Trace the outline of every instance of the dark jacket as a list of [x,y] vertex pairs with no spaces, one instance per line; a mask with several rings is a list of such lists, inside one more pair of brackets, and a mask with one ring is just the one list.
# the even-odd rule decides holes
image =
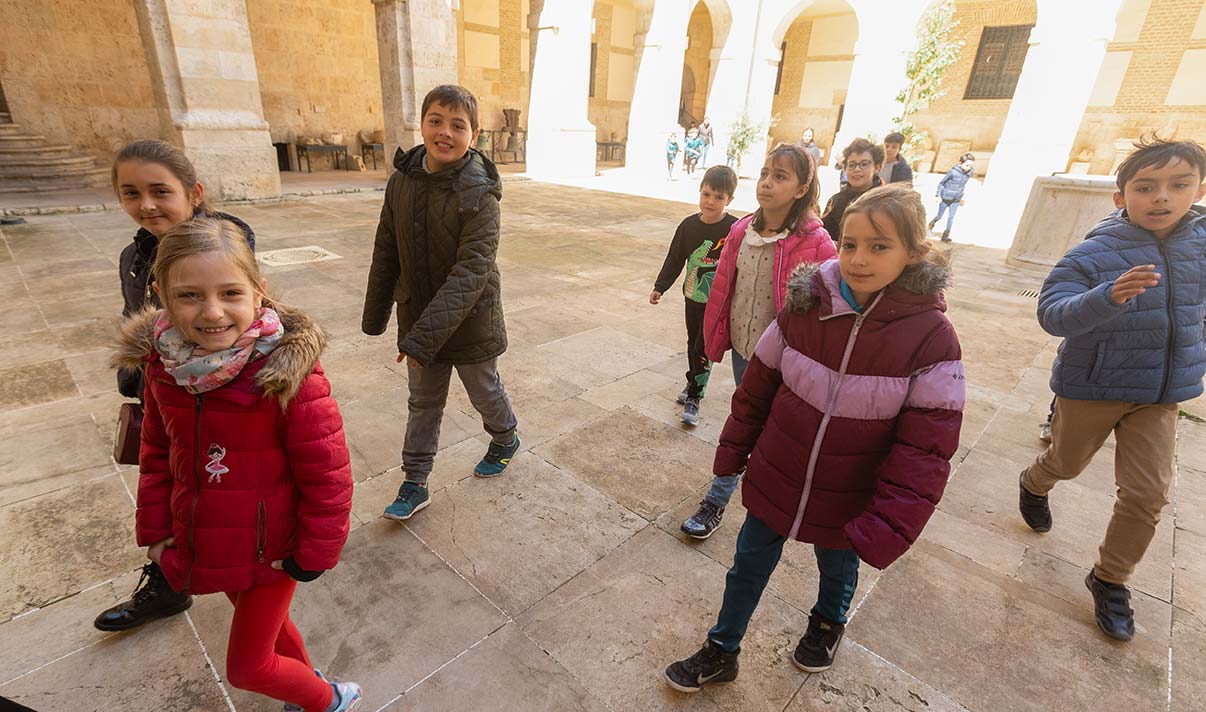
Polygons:
[[958,201],[963,198],[966,185],[971,177],[971,172],[965,172],[959,164],[950,169],[938,185],[937,194],[941,201],[949,203]]
[[[122,251],[119,258],[119,277],[124,304],[122,315],[128,318],[150,304],[158,309],[161,305],[152,288],[151,271],[157,252],[159,242],[158,237],[141,227],[131,242]],[[118,391],[127,398],[141,398],[143,394],[142,369],[122,369],[117,370]],[[253,252],[255,251],[255,235],[251,228],[239,218],[220,212],[210,212],[209,216],[232,222],[242,230]],[[198,210],[193,217],[202,216],[202,211]]]
[[907,182],[912,183],[914,178],[912,170],[907,160],[901,154],[893,164],[891,164],[892,168],[890,175],[889,183]]
[[425,146],[417,146],[404,153],[400,148],[394,159],[396,171],[389,179],[374,246],[362,319],[363,333],[381,335],[388,325],[390,312],[397,304],[398,349],[423,366],[439,363],[463,364],[484,362],[505,352],[507,342],[500,291],[500,276],[495,260],[499,244],[501,180],[494,163],[473,148],[459,163],[432,175],[423,168]]
[[190,394],[167,373],[154,346],[153,329],[159,313],[150,307],[126,320],[120,334],[120,347],[111,364],[129,369],[146,364],[145,414],[142,426],[136,518],[137,545],[145,547],[174,536],[176,545],[165,549],[160,564],[173,590],[195,593],[233,592],[288,578],[285,572],[272,569],[272,561],[291,559],[302,571],[319,572],[335,567],[349,531],[353,484],[340,413],[318,360],[325,342],[322,332],[308,316],[277,306],[285,336],[269,356],[252,361],[228,384],[199,395]]
[[[832,195],[827,203],[822,216],[824,227],[834,242],[840,242],[842,222],[847,206],[866,191],[856,192],[847,184],[838,192]],[[873,177],[872,184],[868,191],[873,188],[882,186],[883,182],[877,172]]]
[[727,476],[745,469],[742,497],[746,510],[781,535],[829,548],[853,548],[863,561],[882,570],[914,544],[942,496],[959,439],[966,388],[958,339],[944,313],[943,289],[950,273],[944,268],[925,263],[909,268],[858,314],[841,298],[838,261],[832,260],[821,265],[802,264],[790,278],[787,306],[762,336],[732,401],[732,412],[721,433],[713,472]]
[[[1202,395],[1206,361],[1203,324],[1206,319],[1206,208],[1194,205],[1174,232],[1163,240],[1130,221],[1121,209],[1092,228],[1086,240],[1069,250],[1046,278],[1039,297],[1038,316],[1041,327],[1054,336],[1064,337],[1052,369],[1050,385],[1055,394],[1069,399],[1117,401],[1139,403],[1179,403]],[[1159,284],[1123,305],[1117,305],[1108,297],[1116,279],[1134,266],[1153,263],[1161,277]]]

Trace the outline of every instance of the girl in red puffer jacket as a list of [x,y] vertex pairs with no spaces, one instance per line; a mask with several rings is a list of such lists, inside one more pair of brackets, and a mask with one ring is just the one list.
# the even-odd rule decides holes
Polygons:
[[154,289],[165,309],[140,311],[125,322],[113,366],[145,369],[145,400],[136,519],[136,536],[175,590],[194,594],[224,592],[234,605],[227,659],[227,679],[232,685],[280,699],[309,712],[350,710],[362,696],[355,683],[329,683],[314,671],[301,636],[287,614],[297,581],[311,581],[337,564],[349,530],[352,480],[340,413],[318,361],[325,340],[319,328],[304,314],[273,304],[244,235],[237,225],[221,219],[201,218],[178,224],[161,237],[154,269]]
[[881,570],[900,557],[919,536],[941,497],[958,443],[965,393],[960,347],[954,329],[946,317],[942,292],[950,276],[943,257],[928,249],[923,205],[909,186],[896,185],[869,190],[846,210],[838,260],[798,268],[789,281],[787,306],[759,339],[721,436],[713,468],[717,475],[745,472],[742,496],[748,514],[739,534],[718,620],[700,652],[667,668],[665,678],[674,689],[693,693],[706,683],[734,680],[740,646],[750,619],[788,539],[814,544],[820,575],[818,599],[811,612],[808,629],[794,651],[793,662],[808,673],[829,669],[842,636],[855,589],[860,559]]

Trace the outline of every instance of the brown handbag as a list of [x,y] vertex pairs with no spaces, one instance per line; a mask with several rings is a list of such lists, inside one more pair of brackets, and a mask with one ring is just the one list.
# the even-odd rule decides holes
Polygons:
[[141,430],[143,418],[143,406],[139,403],[123,403],[119,409],[113,457],[119,465],[137,465],[139,461],[139,454],[141,442]]

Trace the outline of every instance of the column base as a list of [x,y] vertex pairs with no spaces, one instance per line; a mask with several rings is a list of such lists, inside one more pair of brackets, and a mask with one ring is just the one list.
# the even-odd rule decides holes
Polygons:
[[176,127],[176,140],[197,169],[198,179],[205,187],[208,199],[214,202],[278,197],[281,193],[280,178],[275,151],[268,130],[241,130],[181,128]]
[[527,137],[526,173],[533,178],[585,177],[593,177],[596,172],[596,129],[588,124],[585,128],[540,130],[531,131]]

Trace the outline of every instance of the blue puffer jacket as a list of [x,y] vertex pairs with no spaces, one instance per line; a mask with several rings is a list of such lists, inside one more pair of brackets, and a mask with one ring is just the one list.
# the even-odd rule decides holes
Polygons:
[[971,177],[971,173],[963,170],[959,164],[950,169],[938,185],[937,192],[939,198],[945,202],[953,202],[963,199],[965,187]]
[[[1085,241],[1068,251],[1044,281],[1037,312],[1041,326],[1052,335],[1065,337],[1053,367],[1050,387],[1059,396],[1080,400],[1104,400],[1141,403],[1178,403],[1201,395],[1205,370],[1204,325],[1206,318],[1206,208],[1195,205],[1176,231],[1162,242],[1149,231],[1131,223],[1121,209],[1094,227]],[[1115,280],[1135,265],[1154,264],[1161,277],[1160,284],[1120,307],[1108,297]]]

